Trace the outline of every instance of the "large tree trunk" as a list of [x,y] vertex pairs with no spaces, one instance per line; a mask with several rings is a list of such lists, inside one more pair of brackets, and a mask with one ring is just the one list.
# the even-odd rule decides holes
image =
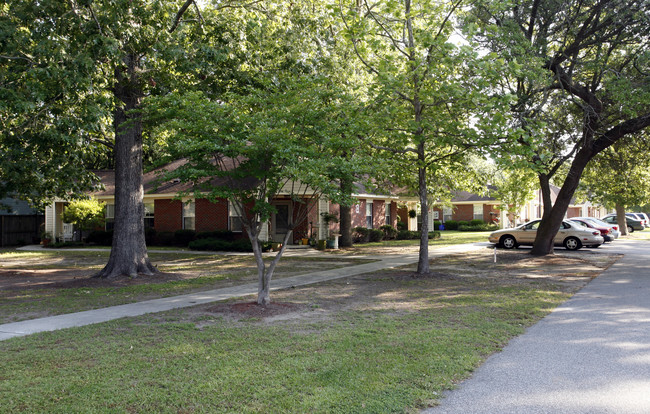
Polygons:
[[145,240],[144,225],[142,140],[142,135],[140,115],[128,112],[138,108],[143,95],[137,86],[136,60],[132,54],[124,58],[125,68],[116,68],[117,85],[113,91],[117,101],[125,104],[116,108],[114,115],[115,141],[114,151],[115,165],[115,220],[112,247],[108,263],[95,277],[111,278],[123,275],[135,277],[139,274],[151,275],[157,270],[149,261]]
[[[340,222],[340,231],[341,235],[339,239],[339,247],[351,247],[353,243],[352,242],[351,231],[352,225],[351,206],[342,204],[340,204],[339,216]],[[352,192],[352,182],[346,178],[341,178],[340,185],[341,192],[349,196]]]
[[626,236],[629,235],[628,229],[627,228],[627,224],[625,212],[625,206],[621,204],[617,203],[616,204],[615,206],[617,218],[617,223],[619,227],[621,234]]
[[554,238],[558,231],[564,218],[569,205],[578,185],[583,171],[589,161],[593,156],[592,151],[586,149],[579,151],[572,163],[569,172],[553,206],[547,215],[545,207],[544,219],[540,223],[531,253],[532,255],[541,256],[553,254],[554,244]]

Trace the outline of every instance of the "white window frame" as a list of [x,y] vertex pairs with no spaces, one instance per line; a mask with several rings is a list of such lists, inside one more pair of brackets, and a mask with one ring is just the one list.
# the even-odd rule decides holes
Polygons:
[[[473,204],[473,219],[478,219],[482,220],[484,219],[483,214],[483,204]],[[477,212],[478,210],[478,214]]]
[[[228,227],[230,231],[237,233],[242,233],[243,229],[242,216],[238,214],[233,202],[230,199],[228,202]],[[239,225],[235,224],[237,223],[238,218]]]
[[392,225],[391,222],[392,217],[391,216],[391,208],[392,202],[388,201],[386,201],[384,202],[385,214],[385,224],[388,225]]
[[453,219],[453,211],[452,207],[443,207],[443,218],[445,222]]
[[[196,209],[195,200],[189,200],[183,202],[182,209],[182,225],[183,229],[191,230],[195,230],[196,224]],[[186,219],[192,219],[188,225]]]
[[[367,228],[374,228],[374,221],[373,212],[374,214],[373,201],[371,200],[366,200],[365,211],[365,223]],[[368,221],[369,216],[370,218],[370,223]],[[369,227],[368,224],[370,224],[371,225]],[[368,214],[370,211],[370,215]]]

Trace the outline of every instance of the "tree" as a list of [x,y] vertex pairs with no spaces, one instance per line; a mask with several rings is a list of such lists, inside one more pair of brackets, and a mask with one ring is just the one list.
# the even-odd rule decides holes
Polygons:
[[[251,242],[258,269],[258,305],[270,304],[270,287],[275,268],[282,256],[295,228],[305,222],[321,197],[326,196],[331,199],[343,199],[338,185],[328,171],[335,167],[342,169],[342,159],[328,156],[341,137],[342,126],[336,120],[331,94],[309,78],[303,78],[291,85],[286,78],[278,88],[267,87],[263,90],[251,90],[245,95],[227,94],[219,101],[210,100],[202,93],[186,94],[176,99],[172,96],[158,102],[151,112],[167,120],[163,127],[174,133],[171,151],[175,159],[182,156],[188,163],[164,177],[195,183],[195,188],[190,192],[197,198],[206,198],[211,201],[229,200]],[[287,230],[280,251],[267,266],[263,259],[260,235],[277,207],[273,203],[280,195],[291,203]]]
[[482,60],[470,46],[457,46],[450,41],[454,16],[460,6],[460,2],[444,3],[430,1],[392,0],[372,4],[359,0],[348,8],[341,8],[339,12],[347,27],[347,36],[353,44],[356,55],[372,76],[368,88],[368,107],[375,114],[373,140],[367,139],[368,144],[396,164],[394,181],[406,185],[419,196],[422,218],[419,258],[417,274],[429,273],[428,242],[429,195],[438,185],[436,177],[444,176],[448,169],[461,164],[467,151],[494,143],[482,131],[497,131],[503,118],[496,116],[481,116],[500,104],[487,96],[489,81],[484,75],[490,72],[488,61],[495,56],[485,56]]
[[104,204],[95,199],[81,199],[79,200],[74,200],[67,204],[63,212],[61,217],[64,222],[74,224],[79,230],[84,231],[91,230],[98,226],[104,225]]
[[616,209],[618,223],[623,235],[627,235],[627,229],[625,211],[627,207],[645,203],[650,197],[650,144],[647,135],[643,138],[619,140],[596,156],[585,170],[578,191],[582,198],[587,198],[606,207]]
[[494,175],[494,179],[493,183],[496,188],[491,194],[501,202],[501,209],[507,211],[510,216],[511,214],[516,222],[519,217],[519,213],[525,204],[532,199],[539,188],[536,172],[521,168],[523,169],[508,169],[497,171]]
[[[563,1],[559,2],[533,0],[509,4],[499,1],[478,2],[467,22],[468,31],[486,47],[501,54],[505,60],[503,81],[496,85],[518,97],[510,112],[515,120],[514,129],[520,128],[514,151],[519,153],[538,174],[544,202],[544,213],[531,254],[545,255],[553,252],[553,240],[577,187],[584,169],[592,158],[622,138],[640,131],[650,125],[650,97],[648,56],[650,3],[644,0]],[[551,202],[550,181],[565,162],[571,163],[555,203]]]
[[[171,1],[134,2],[125,0],[102,3],[46,0],[37,2],[15,2],[3,10],[17,35],[11,37],[12,54],[8,58],[27,69],[11,86],[12,113],[11,126],[21,128],[12,135],[46,160],[50,144],[45,137],[54,136],[51,153],[65,155],[63,167],[68,167],[69,160],[83,160],[79,148],[87,141],[104,143],[112,149],[115,166],[115,222],[113,244],[107,266],[96,276],[109,278],[121,275],[153,274],[156,270],[149,261],[145,243],[142,175],[143,163],[143,136],[140,110],[143,100],[148,96],[167,92],[171,86],[161,81],[171,81],[170,68],[178,68],[183,49],[179,42],[184,15],[192,13],[198,21],[202,18],[193,0],[187,0],[181,5]],[[89,180],[81,165],[75,165],[78,171],[69,173],[72,181],[82,178],[77,185],[81,190]],[[24,92],[32,85],[37,86],[34,92]],[[33,132],[41,126],[47,133]],[[52,170],[51,163],[40,163]],[[73,171],[72,165],[62,171]]]

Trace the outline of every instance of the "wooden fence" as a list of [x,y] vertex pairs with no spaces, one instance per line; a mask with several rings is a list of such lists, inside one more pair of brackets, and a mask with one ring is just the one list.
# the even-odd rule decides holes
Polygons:
[[44,215],[2,215],[0,218],[0,247],[37,243],[40,238],[41,227],[44,223],[45,219]]

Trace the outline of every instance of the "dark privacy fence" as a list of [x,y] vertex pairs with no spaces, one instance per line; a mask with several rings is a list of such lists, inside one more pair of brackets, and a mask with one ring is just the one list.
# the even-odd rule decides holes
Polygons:
[[0,247],[37,243],[40,238],[41,225],[44,224],[45,218],[43,215],[0,215]]

